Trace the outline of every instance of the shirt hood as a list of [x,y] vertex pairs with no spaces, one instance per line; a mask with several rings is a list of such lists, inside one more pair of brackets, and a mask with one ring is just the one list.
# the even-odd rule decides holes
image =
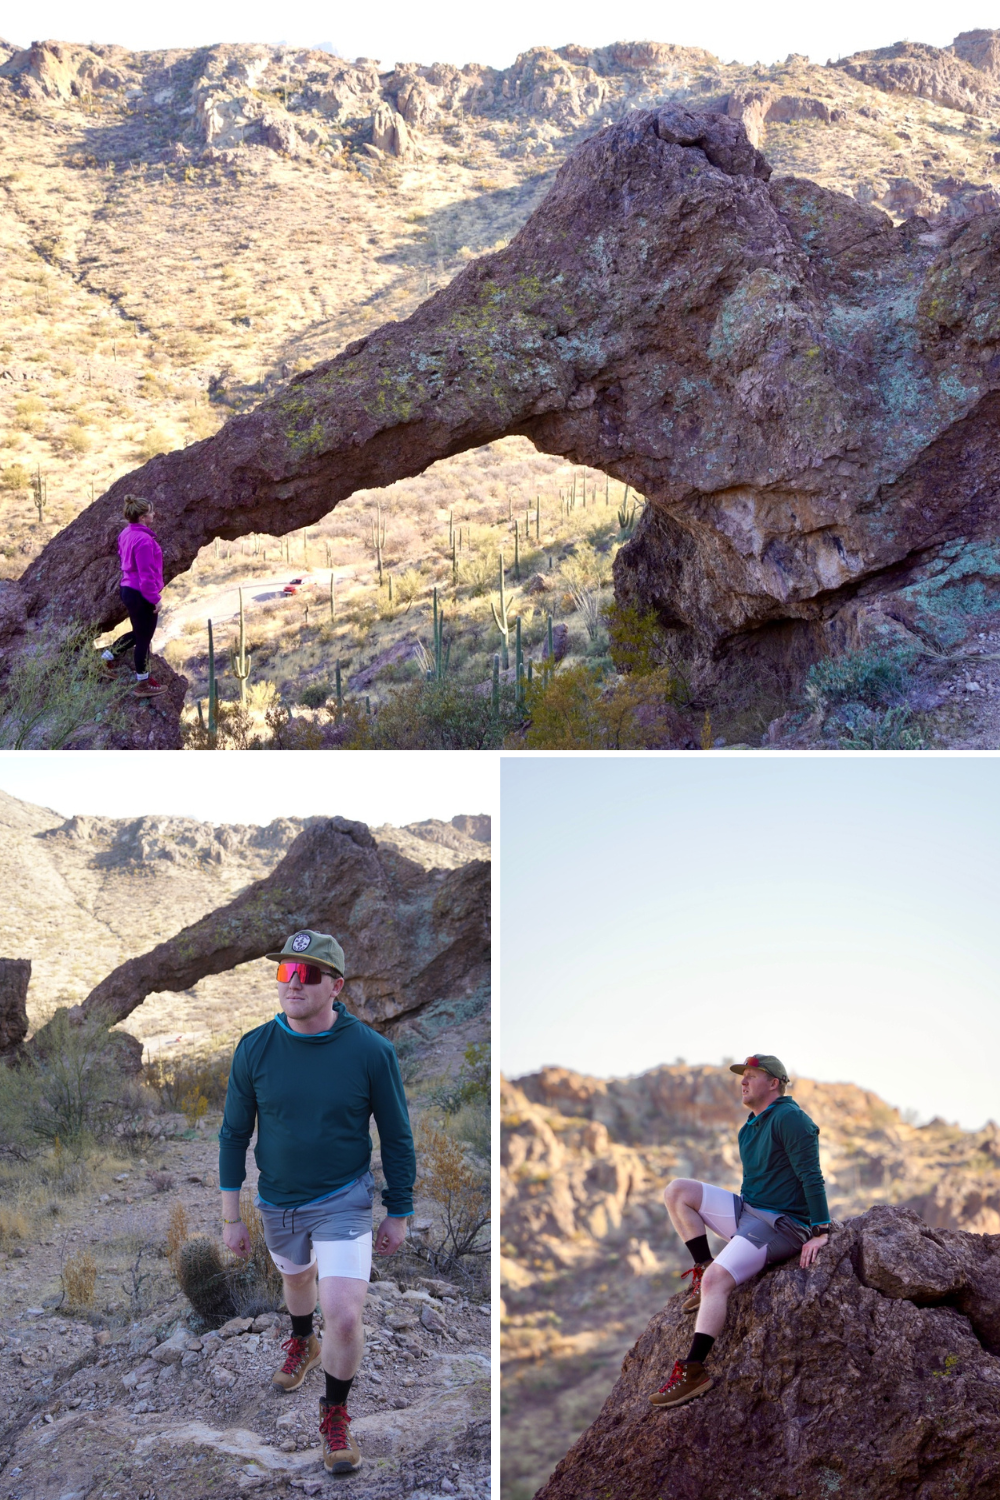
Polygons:
[[284,1013],[279,1011],[275,1015],[274,1020],[282,1031],[297,1041],[309,1044],[326,1044],[346,1028],[360,1023],[346,1008],[342,1002],[334,1000],[334,1009],[337,1014],[337,1019],[333,1027],[323,1032],[310,1035],[300,1033],[291,1028]]

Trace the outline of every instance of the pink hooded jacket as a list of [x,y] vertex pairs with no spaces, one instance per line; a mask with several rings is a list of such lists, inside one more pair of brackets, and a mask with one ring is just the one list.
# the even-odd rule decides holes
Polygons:
[[163,585],[162,551],[152,531],[140,522],[128,524],[118,537],[118,547],[122,571],[121,583],[140,592],[149,603],[158,608]]

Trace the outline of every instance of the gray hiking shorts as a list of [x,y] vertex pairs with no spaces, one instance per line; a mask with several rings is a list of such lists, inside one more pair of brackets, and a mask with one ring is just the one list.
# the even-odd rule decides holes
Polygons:
[[707,1228],[729,1242],[714,1260],[732,1275],[738,1285],[760,1273],[766,1265],[785,1261],[796,1255],[809,1237],[809,1231],[787,1216],[749,1207],[741,1196],[702,1182],[702,1200],[699,1215]]
[[283,1208],[266,1204],[257,1197],[255,1201],[262,1218],[266,1244],[276,1266],[285,1275],[295,1275],[316,1265],[318,1277],[339,1276],[369,1281],[371,1271],[374,1177],[370,1172],[325,1198],[303,1206]]

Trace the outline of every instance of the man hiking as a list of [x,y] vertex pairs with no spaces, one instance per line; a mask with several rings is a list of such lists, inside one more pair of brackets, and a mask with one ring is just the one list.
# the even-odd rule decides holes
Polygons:
[[[373,1180],[368,1118],[375,1116],[386,1184],[382,1194],[386,1214],[374,1238],[377,1253],[391,1256],[405,1239],[407,1216],[411,1215],[415,1157],[403,1085],[393,1045],[351,1014],[337,997],[344,986],[345,958],[339,943],[330,935],[304,929],[289,936],[281,952],[266,955],[276,962],[280,1010],[271,1021],[244,1035],[234,1052],[220,1137],[220,1174],[225,1244],[240,1257],[249,1254],[250,1240],[238,1207],[247,1147],[257,1123],[258,1205],[269,1252],[281,1275],[292,1328],[283,1365],[272,1378],[281,1391],[297,1390],[310,1370],[321,1362],[327,1387],[319,1409],[324,1466],[335,1474],[358,1469],[361,1455],[350,1431],[346,1400],[363,1352],[362,1313],[371,1273]],[[322,1344],[312,1330],[318,1292],[323,1318]]]
[[[649,1398],[656,1407],[675,1407],[707,1392],[714,1383],[703,1367],[706,1357],[724,1326],[728,1299],[734,1288],[759,1274],[765,1266],[799,1256],[799,1264],[807,1269],[827,1242],[831,1227],[818,1151],[818,1127],[784,1091],[790,1080],[779,1058],[759,1052],[730,1069],[741,1076],[742,1103],[751,1113],[737,1135],[744,1176],[739,1195],[693,1179],[674,1179],[663,1192],[671,1222],[691,1254],[694,1265],[683,1275],[692,1279],[691,1292],[682,1311],[698,1313],[689,1358],[676,1361],[667,1383]],[[708,1249],[708,1229],[729,1243],[714,1261]]]

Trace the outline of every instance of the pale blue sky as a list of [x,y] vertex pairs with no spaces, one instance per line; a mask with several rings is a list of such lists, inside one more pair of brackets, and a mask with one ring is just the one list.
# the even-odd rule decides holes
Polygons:
[[279,816],[339,815],[373,825],[389,822],[398,825],[433,817],[447,821],[457,814],[496,814],[497,759],[472,752],[233,752],[20,752],[0,752],[0,789],[19,799],[54,809],[65,816],[84,813],[123,817],[156,813],[189,816],[213,823],[231,822],[265,824]]
[[501,774],[501,1067],[510,1077],[554,1063],[599,1076],[625,1076],[682,1057],[692,1063],[716,1063],[760,1049],[777,1054],[792,1072],[822,1080],[855,1082],[926,1118],[938,1114],[972,1129],[1000,1116],[1000,877],[1000,758],[911,755],[733,756],[505,758]]
[[508,66],[519,52],[537,44],[600,46],[619,39],[649,39],[705,47],[724,60],[772,62],[795,50],[819,61],[864,48],[883,46],[903,38],[945,46],[958,31],[997,24],[995,11],[981,3],[944,7],[924,1],[885,0],[876,5],[849,0],[835,6],[804,5],[783,0],[766,6],[723,0],[711,7],[649,0],[631,0],[613,7],[590,0],[511,0],[499,7],[388,0],[369,6],[331,5],[314,0],[286,0],[280,7],[263,0],[177,0],[169,6],[138,6],[118,0],[37,0],[29,7],[6,0],[0,6],[0,36],[25,44],[35,38],[113,42],[136,48],[203,45],[223,41],[287,42],[296,45],[330,44],[345,57],[370,56],[390,67],[396,60],[470,62]]

